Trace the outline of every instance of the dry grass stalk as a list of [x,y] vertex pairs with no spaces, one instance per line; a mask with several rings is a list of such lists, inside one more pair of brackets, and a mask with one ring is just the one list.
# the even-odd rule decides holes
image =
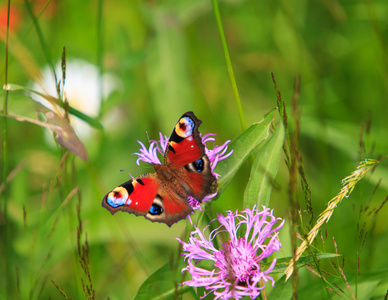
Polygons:
[[326,222],[328,222],[333,212],[337,205],[341,202],[343,198],[347,198],[353,190],[358,181],[359,181],[372,169],[381,161],[378,160],[370,159],[366,159],[361,161],[359,165],[355,171],[349,176],[342,180],[342,184],[343,186],[340,192],[334,198],[329,201],[326,209],[320,215],[314,227],[311,229],[306,238],[297,249],[295,253],[294,259],[291,260],[285,272],[287,281],[292,274],[294,269],[294,261],[296,262],[309,245],[312,243],[319,231],[321,226]]

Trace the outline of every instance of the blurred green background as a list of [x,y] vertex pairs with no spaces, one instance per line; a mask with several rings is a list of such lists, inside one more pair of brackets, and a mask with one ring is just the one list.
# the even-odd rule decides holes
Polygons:
[[[198,0],[162,1],[11,1],[11,27],[7,61],[5,55],[7,1],[1,1],[1,44],[0,73],[4,84],[7,64],[7,82],[35,89],[41,70],[59,63],[65,46],[68,65],[74,60],[75,86],[74,97],[70,97],[71,70],[67,70],[65,88],[70,104],[84,113],[94,115],[104,126],[104,131],[74,126],[86,148],[89,158],[87,163],[72,155],[64,168],[60,161],[65,151],[54,144],[49,133],[39,126],[7,118],[7,156],[5,175],[20,166],[1,197],[7,196],[7,216],[3,212],[0,218],[2,241],[0,299],[58,299],[62,297],[51,279],[75,300],[84,298],[80,277],[84,278],[78,262],[77,245],[77,196],[66,198],[78,186],[83,228],[82,241],[87,232],[91,276],[97,299],[132,299],[144,280],[177,253],[179,246],[175,238],[183,236],[185,221],[170,227],[125,214],[112,215],[100,206],[102,198],[109,190],[129,179],[128,172],[135,176],[152,170],[148,166],[135,164],[137,157],[130,155],[140,149],[137,140],[157,139],[159,131],[168,135],[183,112],[191,110],[203,121],[201,133],[217,133],[217,145],[236,138],[242,131],[211,1]],[[294,91],[294,79],[298,74],[301,79],[300,109],[301,117],[300,149],[311,194],[315,218],[325,207],[327,202],[339,192],[342,180],[356,168],[359,160],[366,157],[375,158],[386,155],[388,147],[388,4],[387,0],[343,1],[330,0],[310,1],[227,0],[219,2],[221,17],[245,118],[248,125],[260,121],[265,113],[276,106],[276,94],[271,77],[272,72],[286,104],[292,130],[291,98]],[[357,272],[357,250],[360,257],[359,267],[363,275],[388,269],[386,250],[388,243],[387,207],[383,208],[377,216],[369,216],[360,208],[378,208],[386,198],[388,187],[387,164],[384,160],[374,173],[358,185],[351,197],[339,205],[327,226],[326,251],[334,251],[332,236],[336,239],[339,253],[344,254],[347,275]],[[241,209],[244,189],[249,177],[249,165],[245,164],[213,207],[214,212]],[[282,158],[271,205],[277,217],[288,218],[290,209],[288,199],[288,171]],[[25,90],[8,93],[8,112],[34,118],[36,104]],[[300,272],[300,298],[304,298],[303,288],[317,282],[315,276],[304,270]],[[283,252],[280,256],[290,256],[289,228],[282,229]],[[305,224],[309,219],[301,193],[300,201]],[[53,74],[48,72],[52,84],[45,83],[44,90],[55,89]],[[383,280],[373,295],[385,294]],[[357,226],[368,233],[364,243]],[[78,70],[85,63],[93,65]],[[0,101],[4,107],[4,95]]]

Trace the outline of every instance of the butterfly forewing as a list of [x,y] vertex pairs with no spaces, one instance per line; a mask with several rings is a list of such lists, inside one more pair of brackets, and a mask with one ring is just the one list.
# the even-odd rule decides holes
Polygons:
[[164,159],[165,164],[170,164],[177,168],[182,167],[199,159],[204,155],[204,147],[200,138],[198,128],[202,122],[196,118],[192,112],[187,112],[181,117],[175,126],[171,135],[165,152]]
[[114,189],[105,196],[102,203],[102,206],[109,210],[113,214],[120,210],[135,214],[136,215],[146,215],[149,211],[157,194],[159,187],[159,181],[155,173],[149,173],[133,179],[122,184]]
[[191,112],[187,112],[178,121],[174,128],[168,143],[165,154],[165,164],[170,166],[175,173],[178,180],[188,193],[196,199],[196,200],[201,201],[210,191],[212,184],[216,179],[212,173],[209,159],[205,153],[205,149],[199,134],[198,128],[202,122]]

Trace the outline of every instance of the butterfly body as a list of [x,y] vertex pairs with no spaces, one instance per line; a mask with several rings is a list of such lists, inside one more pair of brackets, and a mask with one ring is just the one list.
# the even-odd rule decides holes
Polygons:
[[208,193],[209,195],[212,184],[217,180],[211,172],[210,161],[205,153],[205,149],[199,134],[198,128],[201,123],[192,112],[186,112],[179,120],[175,126],[167,145],[164,155],[164,164],[152,164],[156,172],[142,175],[124,183],[114,189],[105,196],[101,205],[113,214],[120,210],[132,213],[138,216],[142,215],[146,218],[154,222],[162,222],[170,226],[174,223],[186,217],[193,211],[188,202],[188,196],[190,195],[200,202]]

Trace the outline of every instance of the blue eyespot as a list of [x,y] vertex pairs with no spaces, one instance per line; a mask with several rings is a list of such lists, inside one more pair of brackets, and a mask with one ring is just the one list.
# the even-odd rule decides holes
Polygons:
[[204,161],[201,159],[198,160],[192,163],[194,168],[199,172],[203,171],[204,167]]
[[175,130],[178,136],[182,137],[180,138],[185,138],[193,134],[193,131],[195,126],[195,122],[189,117],[184,117],[180,119],[175,128]]
[[128,192],[124,187],[120,186],[111,191],[106,197],[106,200],[108,204],[112,207],[116,207],[127,204],[128,205],[132,202],[130,201]]
[[115,207],[122,205],[119,201],[116,201],[119,199],[109,196],[107,198],[107,202],[110,206]]
[[163,208],[160,206],[154,203],[154,205],[153,203],[150,209],[149,212],[151,215],[159,215],[163,213]]

